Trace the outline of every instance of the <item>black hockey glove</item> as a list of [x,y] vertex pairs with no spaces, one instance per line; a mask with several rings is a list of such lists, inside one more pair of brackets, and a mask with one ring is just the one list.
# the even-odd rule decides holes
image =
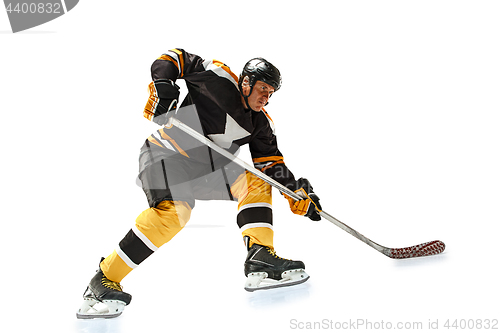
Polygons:
[[296,214],[305,216],[309,218],[314,221],[318,221],[322,219],[318,212],[322,210],[321,206],[319,202],[319,197],[313,192],[313,188],[309,181],[305,178],[301,178],[297,180],[292,189],[297,194],[304,198],[303,200],[297,201],[286,195],[285,196],[289,202],[292,212]]
[[161,79],[150,83],[149,87],[150,95],[144,111],[144,116],[150,120],[160,125],[166,124],[171,116],[175,114],[180,93],[179,88],[171,79]]

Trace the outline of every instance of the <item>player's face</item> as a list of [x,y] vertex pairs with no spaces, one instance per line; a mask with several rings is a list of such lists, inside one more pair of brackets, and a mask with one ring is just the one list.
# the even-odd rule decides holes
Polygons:
[[[274,88],[272,86],[261,81],[257,81],[254,85],[251,95],[248,98],[248,103],[251,109],[255,111],[261,111],[268,101],[271,96],[274,92]],[[251,89],[248,85],[248,91]]]

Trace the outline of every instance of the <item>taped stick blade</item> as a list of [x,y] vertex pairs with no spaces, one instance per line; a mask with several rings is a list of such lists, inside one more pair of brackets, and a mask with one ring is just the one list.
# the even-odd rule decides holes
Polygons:
[[396,259],[404,259],[417,257],[430,256],[442,253],[445,249],[445,244],[441,241],[437,240],[430,242],[424,243],[414,246],[402,248],[388,248],[387,251],[384,251],[384,254],[391,258]]

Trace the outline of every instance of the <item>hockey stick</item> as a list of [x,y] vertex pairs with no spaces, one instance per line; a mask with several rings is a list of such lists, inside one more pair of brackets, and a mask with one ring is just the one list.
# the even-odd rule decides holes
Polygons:
[[[317,212],[324,218],[381,253],[393,259],[401,259],[426,256],[434,255],[443,252],[445,248],[445,244],[438,240],[404,248],[389,248],[381,245],[371,240],[329,214],[323,210]],[[165,126],[169,127],[173,125],[218,153],[232,161],[276,188],[280,191],[296,200],[304,199],[297,194],[257,169],[253,166],[240,159],[219,146],[212,141],[175,118],[171,117]]]

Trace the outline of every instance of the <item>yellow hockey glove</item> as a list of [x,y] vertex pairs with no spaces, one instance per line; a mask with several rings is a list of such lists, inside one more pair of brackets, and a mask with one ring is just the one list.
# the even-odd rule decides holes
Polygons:
[[167,123],[169,118],[175,113],[177,106],[180,93],[179,88],[171,79],[162,79],[149,83],[149,89],[150,95],[149,97],[143,113],[144,117],[160,125],[163,125]]
[[304,178],[300,178],[296,183],[294,192],[305,199],[297,201],[290,197],[284,194],[285,198],[289,201],[290,208],[293,213],[307,217],[314,221],[318,221],[322,219],[318,212],[322,210],[319,200],[319,197],[314,193],[311,185],[308,180]]

